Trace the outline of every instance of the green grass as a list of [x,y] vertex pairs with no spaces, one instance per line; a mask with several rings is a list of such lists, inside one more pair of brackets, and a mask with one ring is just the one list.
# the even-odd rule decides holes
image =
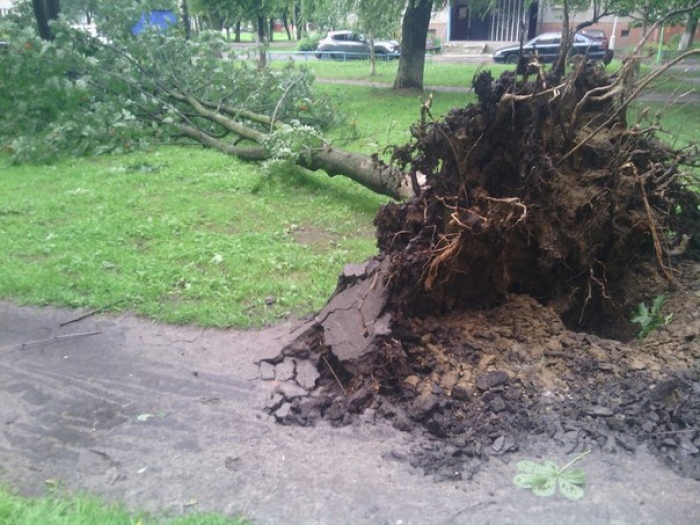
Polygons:
[[126,509],[123,505],[106,503],[95,497],[83,495],[58,496],[54,495],[38,498],[23,498],[4,487],[0,487],[0,525],[243,525],[251,523],[238,518],[212,514],[194,513],[176,517],[158,517],[139,512],[133,513]]
[[[398,61],[378,61],[376,65],[376,74],[372,77],[369,60],[355,60],[346,62],[319,60],[310,55],[301,63],[311,68],[319,79],[348,80],[393,84],[398,66]],[[426,91],[433,87],[470,88],[472,80],[477,72],[482,69],[489,69],[495,78],[504,71],[513,69],[513,66],[490,63],[483,65],[472,63],[446,63],[435,60],[427,60],[424,70],[424,84]],[[686,69],[679,67],[670,71],[658,80],[651,83],[645,91],[650,92],[675,93],[679,94],[689,92],[700,93],[700,71],[696,69]],[[614,60],[607,68],[607,72],[614,73],[620,68],[620,60]],[[288,60],[272,60],[272,67],[281,68]],[[653,69],[652,65],[642,64],[641,74],[649,73]]]
[[[376,61],[376,75],[371,75],[369,60],[355,60],[347,61],[319,60],[309,55],[309,59],[298,62],[309,67],[319,79],[350,80],[374,82],[393,85],[398,65],[398,60],[384,61]],[[436,86],[470,89],[473,78],[477,71],[486,68],[491,70],[494,76],[499,76],[501,72],[513,67],[509,66],[496,64],[481,65],[472,63],[442,63],[435,60],[427,60],[424,69],[424,85],[426,89]],[[287,60],[272,60],[271,67],[276,68],[281,68],[288,64]]]
[[[397,93],[386,87],[371,87],[351,85],[325,84],[321,81],[316,85],[319,90],[337,97],[345,114],[349,116],[352,124],[358,135],[349,139],[342,138],[347,131],[343,129],[334,130],[328,135],[334,142],[347,149],[369,153],[384,151],[387,146],[405,144],[410,138],[410,126],[420,121],[421,104],[428,98],[428,94],[421,95],[409,92]],[[452,93],[434,92],[431,113],[436,120],[442,117],[452,108],[465,106],[477,99],[473,93]]]
[[658,138],[675,148],[679,148],[697,140],[700,135],[700,109],[697,105],[636,102],[632,105],[627,117],[630,125],[637,123],[643,128],[652,125],[659,125],[661,129],[657,133]]
[[0,178],[0,226],[4,248],[0,261],[0,297],[23,303],[95,308],[119,302],[118,308],[171,323],[193,323],[206,326],[239,327],[260,326],[291,314],[302,315],[320,308],[334,288],[338,273],[347,262],[360,261],[375,253],[372,219],[384,199],[346,180],[332,180],[323,174],[287,173],[266,174],[261,168],[218,153],[197,148],[166,147],[150,153],[63,161],[50,167],[25,166],[6,168]]

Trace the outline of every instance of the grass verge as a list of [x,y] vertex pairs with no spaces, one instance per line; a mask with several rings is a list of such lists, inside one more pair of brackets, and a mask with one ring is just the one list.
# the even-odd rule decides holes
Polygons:
[[9,525],[245,525],[251,523],[242,519],[213,514],[195,513],[174,517],[158,517],[139,512],[133,513],[120,504],[106,503],[95,497],[84,495],[58,496],[51,495],[39,498],[25,498],[17,495],[5,487],[0,487],[0,524]]
[[0,181],[0,228],[3,240],[3,253],[0,257],[0,297],[30,304],[96,308],[118,303],[116,307],[171,323],[193,323],[206,326],[243,327],[259,326],[289,315],[301,315],[320,308],[332,291],[338,274],[348,261],[361,261],[375,252],[372,219],[384,199],[346,180],[330,180],[325,174],[294,171],[268,174],[259,167],[201,148],[165,147],[153,152],[65,161],[52,166],[20,166],[5,169]]

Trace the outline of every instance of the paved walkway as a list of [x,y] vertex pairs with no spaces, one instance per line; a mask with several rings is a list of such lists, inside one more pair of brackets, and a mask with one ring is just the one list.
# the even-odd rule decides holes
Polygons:
[[364,422],[336,429],[323,424],[310,428],[278,426],[262,410],[275,384],[259,380],[255,359],[277,355],[281,345],[293,339],[293,325],[282,325],[263,331],[218,330],[162,325],[128,315],[81,316],[84,312],[65,309],[20,307],[0,301],[0,481],[8,482],[26,494],[46,493],[46,480],[54,480],[69,490],[84,490],[137,507],[160,512],[216,511],[245,514],[258,525],[312,525],[585,524],[700,524],[699,482],[679,477],[640,447],[634,455],[593,450],[580,464],[588,476],[585,499],[541,498],[513,486],[516,460],[546,458],[562,464],[571,459],[560,444],[548,439],[522,444],[528,448],[481,465],[469,480],[438,483],[409,465],[412,451],[430,444],[386,425]]

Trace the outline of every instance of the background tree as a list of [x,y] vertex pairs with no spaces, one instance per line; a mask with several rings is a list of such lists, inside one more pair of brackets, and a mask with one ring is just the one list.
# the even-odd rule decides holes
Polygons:
[[423,80],[425,60],[426,42],[429,24],[433,7],[433,0],[409,0],[403,15],[401,46],[401,55],[396,77],[394,83],[394,89],[423,89]]
[[37,25],[38,32],[42,39],[47,41],[53,38],[50,29],[49,22],[57,20],[60,12],[60,4],[59,0],[32,0],[32,5]]
[[697,11],[693,11],[687,14],[684,31],[679,42],[678,51],[682,52],[691,48],[694,41],[694,36],[698,26],[699,13]]

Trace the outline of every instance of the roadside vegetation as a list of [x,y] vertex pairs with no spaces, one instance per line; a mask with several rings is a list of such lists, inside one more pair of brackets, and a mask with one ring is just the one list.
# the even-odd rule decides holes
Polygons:
[[131,512],[122,505],[104,502],[96,497],[84,495],[51,495],[39,498],[25,498],[17,495],[6,487],[0,486],[0,523],[10,525],[162,525],[245,525],[251,523],[243,519],[212,514],[192,513],[175,517],[160,517],[140,512]]

